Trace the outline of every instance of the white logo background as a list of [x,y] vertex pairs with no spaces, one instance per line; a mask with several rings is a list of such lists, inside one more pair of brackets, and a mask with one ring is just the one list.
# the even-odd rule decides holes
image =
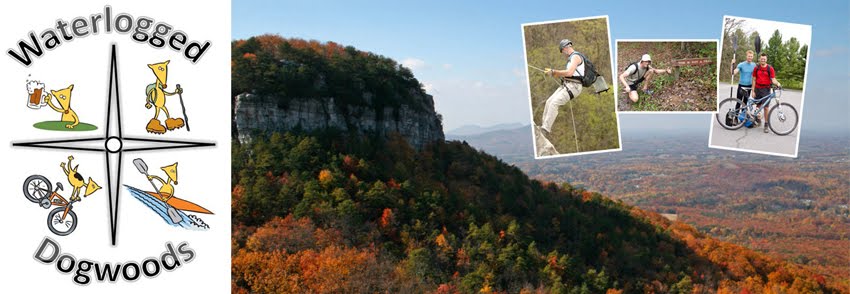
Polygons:
[[[230,2],[141,1],[110,3],[87,1],[26,1],[6,3],[0,13],[3,28],[0,32],[0,88],[3,92],[0,114],[4,144],[0,153],[0,184],[3,200],[1,208],[3,261],[0,271],[7,289],[38,293],[54,292],[148,292],[184,290],[223,292],[230,288]],[[150,191],[150,183],[132,164],[134,158],[144,158],[151,174],[166,178],[160,167],[178,162],[179,185],[175,185],[175,196],[194,202],[212,211],[214,215],[197,214],[211,227],[209,231],[194,231],[172,226],[136,199],[122,185],[119,202],[116,246],[111,245],[105,153],[11,147],[12,142],[85,138],[102,136],[106,128],[106,111],[109,81],[110,52],[112,44],[116,44],[123,135],[142,138],[215,142],[215,147],[123,153],[121,183]],[[18,52],[18,40],[28,40],[30,31],[40,34],[46,29],[55,28],[58,18],[69,23],[73,18],[102,14],[106,5],[111,5],[113,17],[119,13],[126,13],[136,18],[143,16],[165,23],[186,33],[190,40],[209,41],[213,44],[195,65],[176,51],[133,41],[132,33],[103,32],[103,22],[98,34],[63,42],[60,46],[45,53],[26,68],[5,53],[11,48]],[[62,252],[98,263],[121,264],[132,261],[139,263],[149,257],[159,257],[166,249],[166,241],[176,245],[185,241],[196,254],[195,259],[170,272],[162,271],[157,277],[112,283],[96,281],[94,269],[87,273],[94,280],[84,288],[71,281],[75,273],[63,274],[57,271],[55,264],[46,265],[36,261],[32,256],[46,235],[60,244]],[[73,206],[79,220],[76,230],[68,236],[56,236],[47,229],[48,211],[25,199],[22,190],[23,181],[32,174],[44,174],[52,183],[61,182],[65,188],[60,194],[70,198],[71,188],[59,165],[70,155],[75,157],[73,164],[85,178],[91,177],[103,188]],[[146,133],[145,126],[153,115],[153,109],[145,109],[144,88],[156,79],[147,65],[169,60],[167,91],[173,91],[176,84],[181,84],[191,132],[183,128],[160,135]],[[31,126],[38,121],[59,120],[61,115],[47,107],[37,110],[27,108],[26,79],[40,80],[49,90],[60,90],[74,83],[71,105],[82,122],[96,125],[98,130],[86,132],[63,132],[40,130]],[[167,106],[172,116],[183,117],[179,97],[167,96]]]

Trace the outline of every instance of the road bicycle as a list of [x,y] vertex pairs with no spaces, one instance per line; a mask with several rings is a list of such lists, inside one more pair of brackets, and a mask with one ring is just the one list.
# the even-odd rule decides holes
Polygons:
[[718,111],[716,114],[716,121],[724,128],[730,130],[736,130],[746,125],[750,127],[759,123],[758,117],[759,113],[767,108],[775,98],[777,103],[769,110],[766,123],[771,131],[778,135],[787,135],[793,132],[798,125],[799,117],[797,110],[791,104],[779,101],[782,94],[782,87],[776,87],[771,89],[771,93],[764,97],[756,99],[751,97],[745,104],[741,99],[733,98],[728,98],[721,101],[718,106]]
[[24,181],[23,188],[24,196],[29,200],[45,209],[55,206],[56,208],[52,210],[48,213],[47,222],[48,229],[55,234],[61,236],[65,236],[71,234],[75,229],[77,225],[77,217],[73,210],[73,204],[78,201],[68,201],[57,192],[64,189],[60,182],[56,182],[56,189],[53,191],[50,181],[45,177],[41,175],[31,175]]

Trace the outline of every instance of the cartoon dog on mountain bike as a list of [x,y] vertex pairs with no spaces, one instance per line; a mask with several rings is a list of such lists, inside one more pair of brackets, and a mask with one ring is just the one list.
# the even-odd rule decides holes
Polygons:
[[34,175],[30,176],[24,181],[23,188],[23,192],[26,198],[32,202],[37,203],[44,209],[48,209],[53,206],[57,206],[48,213],[47,225],[51,232],[57,235],[64,236],[71,234],[75,229],[77,225],[77,217],[73,210],[73,204],[81,201],[80,194],[82,188],[85,187],[85,192],[83,196],[86,197],[102,188],[89,177],[87,182],[78,170],[80,165],[72,166],[73,156],[69,156],[67,164],[64,162],[60,163],[60,167],[67,177],[68,182],[73,189],[68,199],[57,193],[63,189],[62,182],[56,182],[56,189],[53,190],[51,183],[47,178],[41,175]]

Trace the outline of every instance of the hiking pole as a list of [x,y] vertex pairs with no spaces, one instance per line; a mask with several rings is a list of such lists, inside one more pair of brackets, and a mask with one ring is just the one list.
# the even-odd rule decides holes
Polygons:
[[149,177],[148,171],[147,173],[148,168],[145,162],[140,158],[133,159],[133,163],[140,172],[140,173],[144,174],[156,192],[159,196],[163,203],[168,207],[167,212],[173,223],[178,223],[183,220],[175,208],[170,205],[165,201],[163,196],[158,190],[153,182]]
[[182,112],[184,116],[185,123],[187,131],[190,131],[189,123],[188,121],[188,117],[186,113],[185,108],[182,97],[182,90],[179,83],[178,85],[177,83],[176,87],[178,94],[182,110]]

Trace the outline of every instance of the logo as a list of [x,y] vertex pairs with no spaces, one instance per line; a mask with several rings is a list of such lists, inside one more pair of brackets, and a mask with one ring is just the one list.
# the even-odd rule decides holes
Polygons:
[[[218,161],[227,164],[218,171],[229,173],[229,157],[222,157],[218,141],[230,131],[210,115],[230,115],[224,111],[208,111],[211,103],[225,105],[216,109],[230,109],[226,95],[214,101],[209,96],[212,86],[199,82],[210,73],[201,69],[209,58],[201,58],[218,49],[219,43],[191,40],[189,33],[154,16],[139,16],[107,6],[92,14],[76,16],[57,16],[51,27],[34,29],[15,42],[7,42],[6,60],[17,65],[13,74],[23,78],[16,89],[4,86],[21,97],[26,89],[26,101],[8,99],[3,107],[14,107],[12,114],[4,116],[5,124],[21,131],[12,132],[10,153],[15,164],[14,172],[5,174],[16,179],[24,197],[15,197],[15,216],[23,221],[13,224],[27,231],[15,241],[29,244],[30,262],[39,265],[40,272],[51,268],[80,286],[150,280],[169,272],[210,270],[189,266],[207,257],[203,255],[211,237],[203,235],[229,233],[229,210],[221,211],[222,204],[229,205],[229,192],[221,189],[220,180],[208,181],[204,174],[213,172],[209,164]],[[201,108],[198,113],[190,128],[189,113]]]

